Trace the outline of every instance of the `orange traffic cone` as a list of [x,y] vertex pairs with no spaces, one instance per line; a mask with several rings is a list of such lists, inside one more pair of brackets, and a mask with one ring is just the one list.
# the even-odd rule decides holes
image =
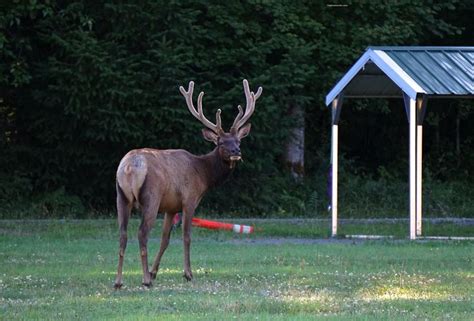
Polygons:
[[196,218],[192,218],[192,225],[195,226],[210,229],[217,229],[230,230],[236,233],[246,234],[250,234],[254,231],[254,227],[245,225],[226,223],[214,221],[207,220]]
[[[254,232],[254,227],[245,225],[226,223],[215,221],[207,220],[196,218],[192,218],[192,225],[203,228],[219,230],[218,229],[226,230],[230,230],[236,233],[245,234],[249,234]],[[173,219],[173,227],[176,228],[181,225],[181,216],[178,212]]]

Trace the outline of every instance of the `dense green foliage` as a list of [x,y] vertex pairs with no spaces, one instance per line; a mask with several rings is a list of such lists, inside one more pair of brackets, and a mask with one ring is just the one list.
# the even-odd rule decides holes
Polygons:
[[[187,283],[182,277],[182,262],[183,250],[181,233],[173,233],[171,244],[163,259],[157,278],[149,290],[141,286],[141,269],[136,236],[139,220],[131,220],[129,246],[125,255],[124,286],[119,292],[112,289],[117,260],[116,221],[111,220],[91,220],[3,221],[0,231],[0,319],[5,320],[254,320],[426,320],[472,320],[472,266],[473,242],[439,242],[381,241],[322,240],[314,239],[327,233],[328,229],[313,221],[301,221],[299,226],[286,220],[282,222],[264,220],[256,225],[264,230],[249,236],[194,228],[192,255],[194,280]],[[159,242],[152,238],[149,250],[154,253],[159,247]],[[457,231],[445,233],[441,230],[439,234],[459,235]],[[373,226],[373,232],[380,232],[380,226]],[[153,234],[158,235],[159,225]],[[283,235],[290,238],[275,237]]]
[[[347,7],[329,6],[323,1],[243,1],[222,3],[218,1],[32,1],[2,1],[0,15],[0,199],[3,208],[16,208],[40,217],[62,216],[67,209],[75,216],[84,216],[88,209],[113,210],[115,189],[114,173],[120,159],[129,149],[141,147],[183,148],[195,153],[205,153],[213,148],[200,137],[200,125],[188,112],[177,87],[194,80],[198,91],[205,90],[204,106],[209,117],[218,107],[222,108],[224,125],[228,127],[236,113],[236,105],[243,103],[242,78],[247,78],[253,88],[263,85],[264,91],[252,120],[252,133],[243,143],[244,162],[237,170],[231,182],[205,197],[203,207],[212,211],[251,215],[265,213],[287,215],[317,214],[325,212],[328,157],[329,114],[322,98],[337,79],[369,45],[472,44],[472,8],[455,0],[440,2],[428,0],[385,2],[347,1]],[[391,212],[406,211],[402,203],[384,204],[383,198],[404,198],[406,194],[397,187],[406,180],[406,127],[397,125],[405,122],[400,100],[367,109],[367,102],[348,105],[343,111],[343,123],[357,123],[341,135],[347,182],[357,194],[350,206],[364,205],[359,200],[372,197],[373,187],[355,183],[361,176],[370,183],[387,186],[387,194],[373,198],[378,206],[399,206]],[[427,119],[426,142],[428,152],[426,169],[433,185],[426,190],[441,188],[448,180],[461,181],[467,192],[474,190],[462,180],[474,169],[473,146],[474,131],[466,125],[471,118],[472,103],[452,103],[451,109],[435,107]],[[283,143],[292,124],[286,109],[289,104],[298,104],[306,109],[306,166],[307,180],[301,184],[294,185],[280,161]],[[453,124],[460,119],[462,137],[458,148],[454,147]],[[379,153],[368,152],[376,146]]]

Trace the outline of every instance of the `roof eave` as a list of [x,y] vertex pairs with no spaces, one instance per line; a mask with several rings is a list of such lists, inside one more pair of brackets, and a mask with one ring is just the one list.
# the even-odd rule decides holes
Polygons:
[[415,99],[417,94],[426,94],[426,91],[418,84],[394,61],[384,52],[380,50],[374,50],[369,48],[349,70],[337,84],[333,88],[326,97],[326,105],[330,105],[333,100],[338,96],[369,60],[376,64],[384,73],[388,77],[404,92],[411,98]]
[[365,52],[349,70],[344,75],[328,94],[325,101],[327,106],[331,104],[331,103],[343,90],[347,85],[364,66],[370,59],[370,55],[371,49],[370,49]]

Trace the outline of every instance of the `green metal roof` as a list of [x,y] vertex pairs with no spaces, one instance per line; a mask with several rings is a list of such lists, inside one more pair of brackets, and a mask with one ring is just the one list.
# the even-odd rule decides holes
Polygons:
[[366,51],[333,88],[326,97],[326,104],[329,105],[338,95],[342,94],[346,97],[401,97],[403,93],[414,99],[418,93],[430,96],[455,96],[474,97],[474,47],[424,47],[420,46],[406,47],[377,46],[368,47]]
[[414,80],[430,95],[465,95],[474,94],[474,47],[369,47],[372,49],[382,50],[391,58]]

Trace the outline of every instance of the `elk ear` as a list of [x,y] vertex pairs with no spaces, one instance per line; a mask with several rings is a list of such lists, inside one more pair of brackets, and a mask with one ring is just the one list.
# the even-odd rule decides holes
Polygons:
[[205,140],[212,142],[217,145],[218,141],[218,135],[212,131],[208,129],[202,129],[202,133]]
[[240,128],[237,134],[238,138],[241,139],[245,137],[250,133],[251,125],[250,123]]

